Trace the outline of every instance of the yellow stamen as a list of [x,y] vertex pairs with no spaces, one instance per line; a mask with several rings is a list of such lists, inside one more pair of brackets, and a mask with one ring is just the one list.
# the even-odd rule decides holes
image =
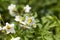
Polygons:
[[29,19],[28,22],[31,23],[32,21],[32,19]]
[[8,29],[12,28],[8,25],[7,28]]

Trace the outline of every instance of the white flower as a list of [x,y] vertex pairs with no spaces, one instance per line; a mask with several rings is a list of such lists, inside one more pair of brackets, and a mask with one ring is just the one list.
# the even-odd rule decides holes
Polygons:
[[20,16],[15,16],[15,21],[20,21]]
[[24,7],[25,12],[29,13],[28,12],[30,11],[31,7],[28,6],[30,5],[26,5],[26,7]]
[[12,4],[9,6],[8,5],[8,9],[11,16],[16,16],[16,13],[13,11],[16,11],[16,5]]
[[20,37],[15,37],[17,38],[13,38],[10,40],[20,40]]
[[28,28],[30,27],[26,26],[26,23],[22,21],[22,17],[20,16],[15,16],[15,21],[20,22],[22,24],[20,26],[24,28]]
[[14,24],[12,24],[6,23],[6,26],[3,27],[3,30],[6,30],[7,34],[11,33],[15,33],[14,26]]
[[29,25],[34,25],[35,24],[35,20],[34,17],[30,17],[26,16],[25,22]]
[[2,27],[0,25],[0,30],[2,30]]
[[14,11],[12,10],[16,9],[16,5],[12,4],[9,6],[8,5],[8,10]]
[[22,20],[22,17],[20,16],[15,16],[15,21],[20,22],[21,24]]

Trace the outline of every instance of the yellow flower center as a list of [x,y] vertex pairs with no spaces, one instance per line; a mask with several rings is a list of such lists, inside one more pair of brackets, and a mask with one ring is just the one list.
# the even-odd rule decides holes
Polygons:
[[8,25],[7,28],[8,29],[12,28]]
[[32,19],[29,19],[28,22],[31,23],[32,21]]

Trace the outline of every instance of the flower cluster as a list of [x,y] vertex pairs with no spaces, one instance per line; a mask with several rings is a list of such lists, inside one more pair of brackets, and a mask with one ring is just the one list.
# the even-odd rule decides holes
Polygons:
[[[24,11],[27,15],[25,16],[24,17],[25,13],[23,16],[19,15],[16,13],[15,14],[15,10],[17,13],[17,10],[16,5],[12,4],[8,6],[8,8],[10,15],[16,17],[14,18],[15,22],[18,22],[19,23],[21,28],[26,29],[36,28],[36,26],[35,17],[31,15],[30,17],[29,11],[30,13],[31,7],[28,5],[26,5],[23,9]],[[9,33],[15,34],[16,33],[15,28],[15,27],[14,23],[11,23],[11,24],[7,22],[6,22],[5,26],[1,27],[0,25],[0,31],[6,31],[6,34],[11,34]],[[20,40],[20,37],[15,37],[17,38],[13,38],[10,40]],[[24,18],[24,19],[23,20],[23,18]],[[29,15],[28,15],[28,14],[29,14]]]

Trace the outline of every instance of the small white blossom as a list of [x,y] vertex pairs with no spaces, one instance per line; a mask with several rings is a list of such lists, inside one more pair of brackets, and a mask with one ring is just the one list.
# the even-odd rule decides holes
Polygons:
[[2,27],[0,25],[0,30],[2,30]]
[[15,21],[20,21],[20,16],[15,16]]
[[15,21],[20,22],[21,24],[22,20],[22,17],[20,16],[15,16]]
[[3,27],[3,30],[6,30],[7,34],[11,33],[15,33],[14,26],[14,24],[12,24],[6,23],[6,26]]
[[30,5],[26,5],[24,8],[25,12],[28,12],[26,13],[30,12],[31,7],[28,6]]
[[20,26],[24,28],[29,28],[26,24],[26,23],[22,21],[22,17],[20,16],[15,16],[15,21],[20,22],[22,24]]
[[35,24],[35,20],[34,17],[30,17],[26,16],[25,22],[29,25],[34,25]]
[[12,4],[8,6],[8,10],[14,11],[12,10],[16,9],[16,5]]
[[8,6],[8,9],[11,16],[16,16],[16,13],[13,11],[16,11],[16,5],[12,4]]
[[10,40],[20,40],[20,37],[15,37],[17,38],[13,38]]

